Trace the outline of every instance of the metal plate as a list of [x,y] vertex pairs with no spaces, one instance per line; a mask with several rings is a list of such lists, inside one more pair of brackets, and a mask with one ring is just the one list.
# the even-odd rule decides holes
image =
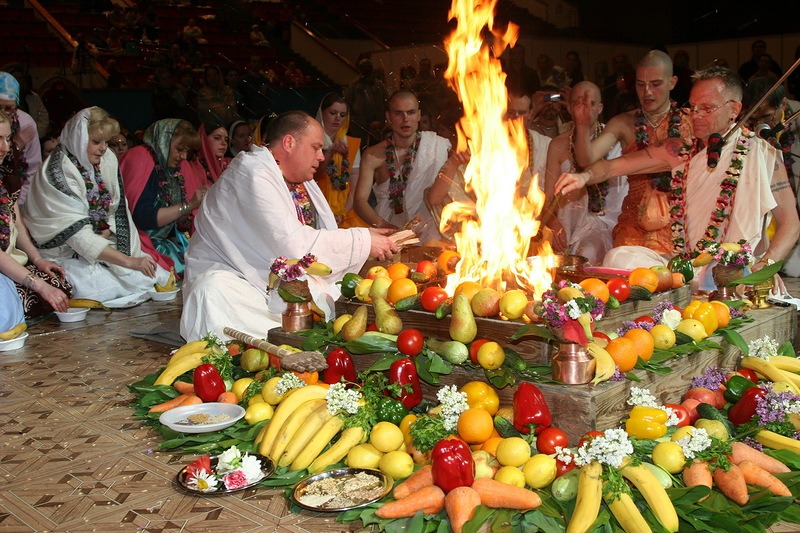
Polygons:
[[[311,476],[297,484],[292,494],[294,500],[297,505],[307,510],[325,512],[340,512],[366,506],[385,497],[392,489],[394,482],[389,476],[378,470],[358,468],[344,468],[326,472]],[[343,480],[354,476],[359,473],[364,473],[372,475],[376,477],[380,480],[380,494],[376,497],[347,506],[329,507],[324,503],[318,506],[301,502],[301,499],[312,484],[319,481],[330,478]]]

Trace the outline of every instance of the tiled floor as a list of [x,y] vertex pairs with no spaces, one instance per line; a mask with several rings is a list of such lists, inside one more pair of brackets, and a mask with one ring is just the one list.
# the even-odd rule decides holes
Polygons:
[[[172,485],[177,471],[194,457],[175,453],[153,452],[159,438],[131,418],[131,395],[125,386],[164,365],[170,346],[132,337],[129,331],[155,326],[158,322],[178,319],[181,302],[160,303],[150,302],[132,309],[107,312],[92,310],[84,323],[62,324],[52,317],[31,327],[27,344],[18,351],[0,353],[0,471],[4,482],[0,490],[0,531],[19,532],[63,531],[240,532],[252,531],[313,532],[360,531],[360,527],[339,525],[330,514],[291,514],[281,490],[261,488],[223,497],[197,497],[184,494]],[[800,531],[797,525],[776,525],[771,531],[784,533]],[[790,284],[791,293],[800,296],[800,282]]]

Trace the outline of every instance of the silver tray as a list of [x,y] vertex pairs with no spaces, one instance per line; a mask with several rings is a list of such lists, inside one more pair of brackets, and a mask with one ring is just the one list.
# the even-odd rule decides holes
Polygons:
[[[394,482],[390,477],[379,470],[359,468],[342,468],[314,475],[307,478],[297,484],[292,494],[294,500],[297,505],[307,510],[323,512],[341,512],[365,506],[381,499],[387,495],[392,489]],[[355,475],[362,472],[376,476],[381,480],[381,491],[379,496],[359,503],[354,505],[343,507],[328,507],[323,504],[320,506],[309,505],[301,502],[301,498],[312,483],[328,478],[342,478]]]
[[[268,457],[257,454],[250,454],[261,461],[262,478],[245,486],[235,489],[226,489],[223,483],[219,484],[217,490],[211,491],[202,491],[189,487],[186,482],[188,465],[182,468],[176,476],[175,480],[179,487],[187,492],[197,495],[221,495],[230,494],[251,488],[270,476],[274,473],[276,467],[274,462]],[[212,469],[216,469],[219,456],[210,457]]]

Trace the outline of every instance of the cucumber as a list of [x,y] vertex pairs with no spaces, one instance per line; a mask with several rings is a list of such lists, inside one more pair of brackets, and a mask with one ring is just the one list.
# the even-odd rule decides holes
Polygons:
[[647,288],[640,286],[633,285],[629,287],[631,291],[628,300],[651,300],[653,295]]
[[494,425],[501,437],[505,438],[514,437],[522,437],[522,435],[513,425],[509,420],[501,416],[494,416]]
[[733,424],[722,411],[718,409],[714,406],[706,403],[702,403],[697,405],[696,409],[700,418],[704,418],[710,420],[715,420],[721,422],[727,429],[729,435],[735,435],[735,428]]
[[452,304],[453,303],[452,298],[447,298],[440,303],[435,312],[435,317],[438,319],[443,319],[451,314]]
[[408,296],[399,300],[395,303],[394,307],[396,311],[401,311],[418,310],[422,309],[421,302],[421,294],[413,294],[415,295]]
[[606,308],[611,309],[615,309],[619,308],[621,304],[619,300],[615,297],[613,296],[609,296],[608,300],[606,303]]

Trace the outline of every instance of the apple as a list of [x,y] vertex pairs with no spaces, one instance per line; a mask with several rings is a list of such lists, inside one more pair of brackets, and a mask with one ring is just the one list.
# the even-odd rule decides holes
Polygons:
[[475,473],[474,478],[477,479],[486,478],[493,479],[495,474],[499,468],[499,463],[492,454],[485,450],[473,451],[472,456],[475,467]]
[[435,263],[429,260],[422,260],[417,263],[415,270],[424,274],[428,276],[430,279],[434,279],[438,277],[438,268]]
[[594,331],[593,336],[594,342],[602,348],[605,348],[612,339],[606,334],[598,331]]
[[656,273],[658,280],[658,284],[655,292],[663,292],[672,289],[673,281],[672,273],[670,269],[665,266],[653,266],[649,269],[655,273]]
[[699,417],[697,410],[697,406],[702,402],[694,398],[688,398],[680,404],[686,409],[689,414],[690,425],[694,423]]
[[381,277],[385,277],[389,278],[389,274],[387,269],[383,266],[377,265],[370,268],[367,272],[365,278],[370,279],[375,279]]
[[702,403],[706,403],[712,405],[716,405],[717,401],[717,397],[714,391],[707,388],[701,387],[695,387],[688,390],[684,397],[684,401],[688,399],[695,399]]

